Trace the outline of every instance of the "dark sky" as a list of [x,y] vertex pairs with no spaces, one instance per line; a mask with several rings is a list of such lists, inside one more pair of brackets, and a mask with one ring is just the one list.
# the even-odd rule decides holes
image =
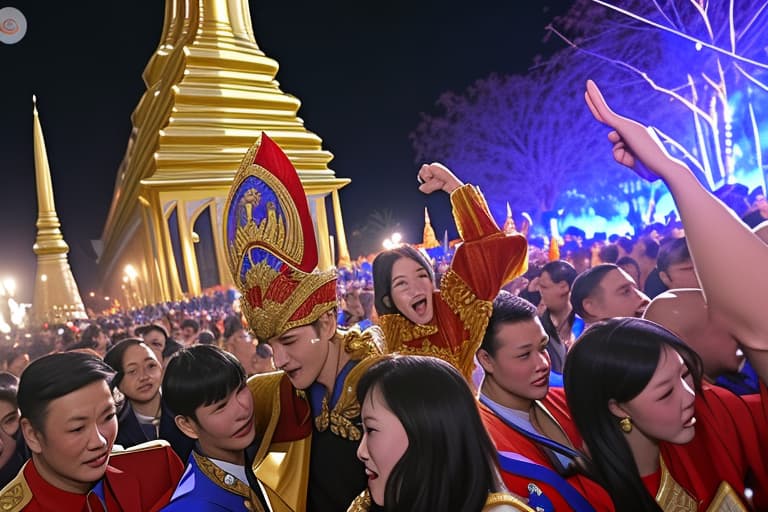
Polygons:
[[[493,72],[522,74],[540,51],[545,25],[571,3],[565,0],[392,1],[388,2],[334,1],[250,1],[255,37],[262,50],[281,64],[277,77],[282,89],[303,101],[299,115],[335,156],[331,166],[338,176],[353,180],[340,194],[347,230],[363,223],[370,211],[390,208],[403,223],[410,242],[421,238],[423,206],[429,205],[438,234],[451,226],[446,197],[425,198],[416,189],[414,155],[407,135],[417,126],[420,112],[429,112],[442,91],[461,91],[474,81]],[[36,94],[50,161],[57,209],[65,238],[71,247],[70,260],[83,295],[96,286],[90,241],[100,237],[112,196],[116,172],[124,154],[131,126],[129,117],[145,89],[140,74],[159,42],[164,12],[164,0],[141,0],[137,2],[2,0],[0,6],[20,8],[29,22],[26,37],[14,46],[0,44],[1,113],[0,126],[0,277],[15,276],[22,299],[30,300],[35,264],[34,245],[36,213],[32,135],[32,93]],[[471,180],[471,170],[456,170],[458,175]]]

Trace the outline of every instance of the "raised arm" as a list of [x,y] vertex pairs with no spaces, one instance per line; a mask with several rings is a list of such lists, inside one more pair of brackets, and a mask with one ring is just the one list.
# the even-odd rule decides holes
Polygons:
[[680,212],[692,258],[708,303],[727,318],[732,333],[748,348],[768,351],[768,276],[768,272],[761,271],[768,262],[768,249],[734,213],[703,187],[683,162],[669,155],[652,129],[626,117],[618,115],[609,108],[596,84],[588,80],[585,96],[586,101],[595,118],[614,129],[608,136],[613,145],[613,154],[616,161],[632,169],[643,178],[651,179],[661,178],[667,185]]

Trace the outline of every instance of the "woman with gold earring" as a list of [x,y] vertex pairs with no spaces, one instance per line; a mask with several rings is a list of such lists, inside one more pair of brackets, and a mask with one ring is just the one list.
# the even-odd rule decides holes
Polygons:
[[587,468],[595,481],[608,491],[617,510],[668,511],[732,511],[765,510],[768,473],[758,427],[748,404],[727,390],[702,383],[702,364],[697,354],[669,331],[650,321],[634,318],[616,318],[595,324],[582,335],[568,354],[564,370],[566,396],[573,420],[583,438],[588,455]]

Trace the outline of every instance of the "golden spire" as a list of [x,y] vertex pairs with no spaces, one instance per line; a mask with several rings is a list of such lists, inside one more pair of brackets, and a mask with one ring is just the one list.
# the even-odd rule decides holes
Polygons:
[[516,233],[517,231],[512,212],[509,202],[506,202],[506,219],[503,228],[504,232],[509,235]]
[[422,246],[427,249],[436,247],[440,246],[440,242],[437,240],[436,235],[432,226],[428,212],[427,207],[425,207],[424,212],[424,219],[425,225],[424,225]]
[[65,321],[75,318],[86,318],[84,307],[67,259],[69,248],[63,238],[60,228],[60,223],[56,212],[49,166],[43,134],[36,105],[36,97],[33,95],[33,130],[35,171],[38,205],[37,235],[33,250],[37,257],[37,267],[32,308],[32,315],[36,322],[54,322]]
[[[131,116],[133,126],[123,161],[118,169],[113,198],[100,241],[95,244],[105,294],[119,295],[121,270],[130,264],[138,271],[137,282],[142,300],[153,302],[180,299],[184,294],[197,295],[214,284],[232,284],[218,230],[224,216],[223,207],[236,169],[250,146],[263,131],[279,145],[295,166],[309,201],[318,240],[320,270],[334,266],[326,198],[331,195],[339,265],[350,260],[337,192],[351,180],[337,177],[328,164],[334,156],[323,147],[321,137],[307,129],[298,114],[302,102],[282,90],[276,79],[279,64],[260,49],[254,36],[248,0],[165,0],[165,16],[161,38],[142,75],[147,88]],[[197,227],[208,233],[201,242]],[[295,30],[286,37],[302,37]]]

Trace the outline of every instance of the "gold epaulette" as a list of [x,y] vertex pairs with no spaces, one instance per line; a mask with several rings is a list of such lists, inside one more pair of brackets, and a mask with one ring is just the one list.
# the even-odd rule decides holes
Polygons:
[[15,478],[9,482],[0,492],[0,509],[4,512],[15,512],[23,510],[29,504],[33,497],[32,492],[27,483],[23,474],[25,468],[29,461],[22,466]]
[[337,336],[341,337],[345,352],[349,354],[351,359],[356,360],[361,360],[367,357],[384,353],[386,346],[384,333],[379,326],[374,325],[364,330],[360,330],[359,326],[354,326],[347,330],[337,330]]
[[523,500],[511,494],[504,492],[499,492],[495,493],[490,493],[482,510],[491,512],[490,511],[499,506],[507,505],[511,506],[516,510],[524,512],[535,512],[532,508],[527,505]]

